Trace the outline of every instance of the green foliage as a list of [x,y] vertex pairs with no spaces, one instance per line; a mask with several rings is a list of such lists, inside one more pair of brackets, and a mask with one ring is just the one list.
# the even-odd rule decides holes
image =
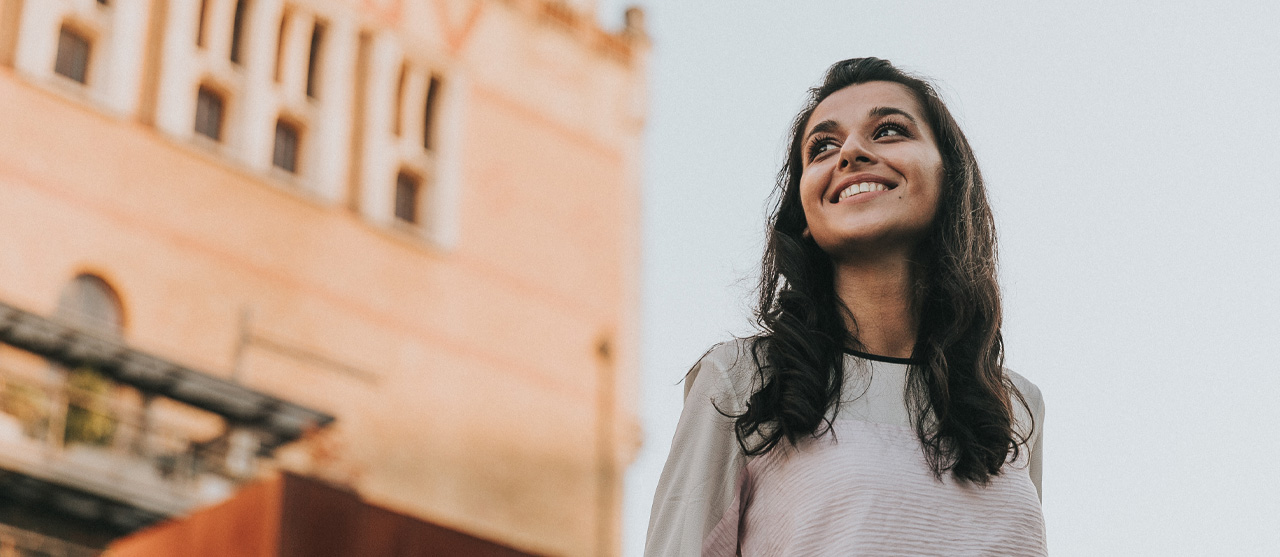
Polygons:
[[102,373],[92,368],[82,367],[69,372],[67,381],[68,391],[68,403],[64,444],[79,443],[100,446],[107,446],[111,444],[117,430],[118,422],[111,407],[111,396],[115,389],[115,383]]

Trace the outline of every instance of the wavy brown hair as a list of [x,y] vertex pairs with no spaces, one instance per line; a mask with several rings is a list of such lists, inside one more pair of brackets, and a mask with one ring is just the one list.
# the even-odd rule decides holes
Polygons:
[[937,142],[944,169],[940,205],[930,229],[913,256],[913,310],[917,312],[919,325],[908,373],[906,403],[929,463],[938,478],[948,471],[958,480],[985,484],[1011,456],[1015,458],[1030,434],[1015,431],[1013,400],[1027,404],[1003,369],[1000,296],[996,275],[996,230],[977,163],[968,141],[933,87],[925,80],[902,72],[884,59],[858,58],[838,62],[829,68],[821,85],[810,90],[808,102],[792,123],[788,155],[779,175],[762,268],[756,317],[761,332],[751,339],[760,388],[749,397],[745,412],[734,416],[738,441],[747,455],[765,454],[784,440],[795,445],[801,438],[826,434],[838,409],[844,378],[844,350],[861,345],[845,324],[853,317],[834,290],[834,267],[829,256],[804,234],[807,224],[799,195],[804,131],[815,108],[831,94],[852,85],[875,81],[897,82],[909,89],[918,101]]

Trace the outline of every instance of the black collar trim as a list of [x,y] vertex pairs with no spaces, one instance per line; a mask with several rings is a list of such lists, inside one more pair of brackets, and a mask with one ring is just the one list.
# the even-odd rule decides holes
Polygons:
[[910,358],[902,358],[878,355],[868,353],[847,348],[843,350],[847,354],[864,359],[889,363],[911,365],[922,363],[917,360]]

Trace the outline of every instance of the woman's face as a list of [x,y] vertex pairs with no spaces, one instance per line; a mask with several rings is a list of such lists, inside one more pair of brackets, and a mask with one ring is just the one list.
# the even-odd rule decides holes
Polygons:
[[876,81],[853,85],[831,94],[818,105],[804,129],[800,197],[811,237],[834,260],[861,258],[897,251],[908,255],[925,235],[938,209],[944,168],[936,142],[919,103],[909,89],[899,83]]

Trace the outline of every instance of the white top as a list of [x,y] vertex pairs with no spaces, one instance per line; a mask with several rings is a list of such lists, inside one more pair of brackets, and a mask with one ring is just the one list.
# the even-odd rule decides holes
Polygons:
[[[1027,401],[1035,418],[1035,432],[1016,460],[1012,460],[985,486],[957,483],[948,473],[939,482],[926,462],[904,401],[907,364],[845,356],[845,391],[831,432],[793,447],[784,442],[763,456],[749,457],[742,453],[733,429],[734,419],[717,412],[741,413],[749,396],[759,387],[746,339],[715,346],[691,371],[685,383],[685,404],[653,502],[645,556],[728,555],[1047,555],[1039,494],[1043,403],[1039,388],[1011,370],[1008,374]],[[1026,410],[1014,401],[1017,426],[1021,432],[1031,424]]]

